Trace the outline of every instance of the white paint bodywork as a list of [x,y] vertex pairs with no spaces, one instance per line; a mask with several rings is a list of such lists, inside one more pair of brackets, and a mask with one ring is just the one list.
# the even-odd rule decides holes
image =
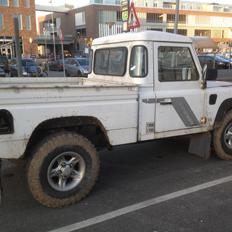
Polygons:
[[[123,77],[97,75],[92,72],[88,79],[72,78],[48,78],[44,79],[30,78],[5,78],[0,80],[0,109],[6,109],[12,113],[14,121],[14,134],[0,135],[0,158],[18,158],[22,156],[25,150],[31,135],[38,125],[45,121],[50,119],[74,116],[89,116],[97,118],[102,124],[107,132],[108,137],[111,145],[118,145],[153,139],[180,135],[191,134],[212,130],[215,118],[218,110],[221,104],[225,99],[232,98],[232,87],[227,83],[222,82],[218,83],[214,82],[214,86],[201,90],[201,66],[193,49],[191,40],[187,37],[165,33],[147,31],[149,32],[128,33],[96,39],[93,43],[93,51],[100,48],[117,47],[126,47],[128,51],[127,64],[127,71]],[[200,75],[199,81],[194,81],[182,83],[167,82],[163,83],[159,82],[157,75],[157,46],[162,45],[183,46],[189,47]],[[185,98],[199,121],[206,116],[208,120],[206,124],[201,124],[196,127],[186,127],[171,106],[161,108],[156,102],[157,98],[168,98],[175,96],[180,96]],[[143,45],[147,47],[148,53],[148,75],[144,78],[131,78],[129,74],[129,62],[132,47],[136,45]],[[209,96],[216,93],[218,97],[215,105],[209,105]],[[154,99],[153,103],[147,104],[143,102],[147,99]],[[147,131],[147,125],[154,125],[153,131]]]
[[0,158],[19,158],[24,152],[29,139],[32,133],[39,124],[47,120],[57,118],[73,116],[92,116],[97,118],[104,126],[109,136],[110,142],[113,145],[135,142],[137,139],[137,117],[138,105],[137,101],[138,89],[133,83],[128,84],[124,83],[122,85],[102,82],[100,83],[93,80],[83,80],[80,82],[78,78],[73,78],[68,80],[56,79],[49,79],[45,85],[44,80],[28,78],[23,80],[18,79],[13,81],[19,83],[10,83],[5,79],[0,81],[0,108],[10,111],[14,119],[14,133],[9,135],[0,135]]

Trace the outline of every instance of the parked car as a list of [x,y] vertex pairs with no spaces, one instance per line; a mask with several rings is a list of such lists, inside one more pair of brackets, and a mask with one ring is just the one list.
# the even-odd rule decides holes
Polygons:
[[6,77],[6,73],[5,73],[4,69],[0,68],[0,77]]
[[199,55],[198,57],[200,62],[202,66],[203,67],[206,63],[209,69],[213,69],[214,67],[214,61],[215,63],[215,68],[218,69],[226,69],[230,68],[230,62],[229,60],[217,55],[216,56],[212,55]]
[[0,55],[0,68],[2,68],[5,72],[6,73],[10,72],[9,71],[9,64],[8,60],[6,56]]
[[79,57],[77,58],[67,58],[65,61],[65,70],[66,76],[72,76],[83,77],[87,77],[88,73],[88,70],[89,62],[87,58]]
[[58,60],[50,62],[49,65],[49,70],[54,71],[63,71],[63,60],[62,59],[58,59]]
[[[22,76],[25,77],[35,77],[40,76],[41,69],[39,67],[35,62],[33,59],[22,59]],[[17,77],[18,75],[17,71],[18,71],[16,59],[12,59],[10,67],[10,76],[13,77]]]
[[224,59],[230,62],[231,67],[232,65],[232,58],[229,58],[225,56],[218,54],[217,57]]

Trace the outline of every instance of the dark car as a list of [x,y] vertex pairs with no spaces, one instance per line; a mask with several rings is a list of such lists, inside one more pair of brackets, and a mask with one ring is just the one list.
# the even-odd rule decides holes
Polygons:
[[51,71],[63,71],[63,60],[62,59],[58,59],[58,60],[50,62],[49,65],[50,72]]
[[[25,77],[35,77],[40,76],[41,69],[38,66],[33,59],[22,59],[22,76]],[[12,77],[16,77],[18,76],[17,71],[17,66],[16,61],[14,58],[11,62],[10,71],[10,76]]]
[[0,77],[6,77],[6,73],[5,73],[4,69],[0,68]]
[[202,66],[203,67],[206,63],[209,69],[213,69],[214,67],[214,61],[215,63],[215,68],[218,69],[226,69],[230,68],[230,62],[229,60],[222,57],[215,55],[217,56],[211,55],[199,55],[198,57],[200,62]]
[[2,68],[7,74],[9,71],[9,64],[8,60],[6,56],[0,55],[0,68]]

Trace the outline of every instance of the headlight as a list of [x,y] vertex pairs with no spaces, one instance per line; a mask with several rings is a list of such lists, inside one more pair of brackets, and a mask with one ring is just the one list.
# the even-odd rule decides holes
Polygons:
[[22,76],[28,76],[28,73],[26,72],[21,73],[24,75]]

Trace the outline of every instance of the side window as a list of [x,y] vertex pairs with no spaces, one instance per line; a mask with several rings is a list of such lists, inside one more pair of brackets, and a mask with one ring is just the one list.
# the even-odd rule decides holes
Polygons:
[[100,49],[95,51],[94,68],[94,73],[102,75],[108,75],[123,76],[125,73],[126,69],[127,53],[127,49],[123,47],[117,47],[119,48]]
[[197,80],[199,79],[199,75],[193,59],[189,48],[185,47],[167,47],[161,46],[158,50],[158,63],[159,81],[163,82],[168,81],[192,81]]
[[131,53],[130,64],[130,76],[133,77],[139,78],[147,76],[148,70],[148,55],[147,48],[144,46],[134,46],[132,49]]

